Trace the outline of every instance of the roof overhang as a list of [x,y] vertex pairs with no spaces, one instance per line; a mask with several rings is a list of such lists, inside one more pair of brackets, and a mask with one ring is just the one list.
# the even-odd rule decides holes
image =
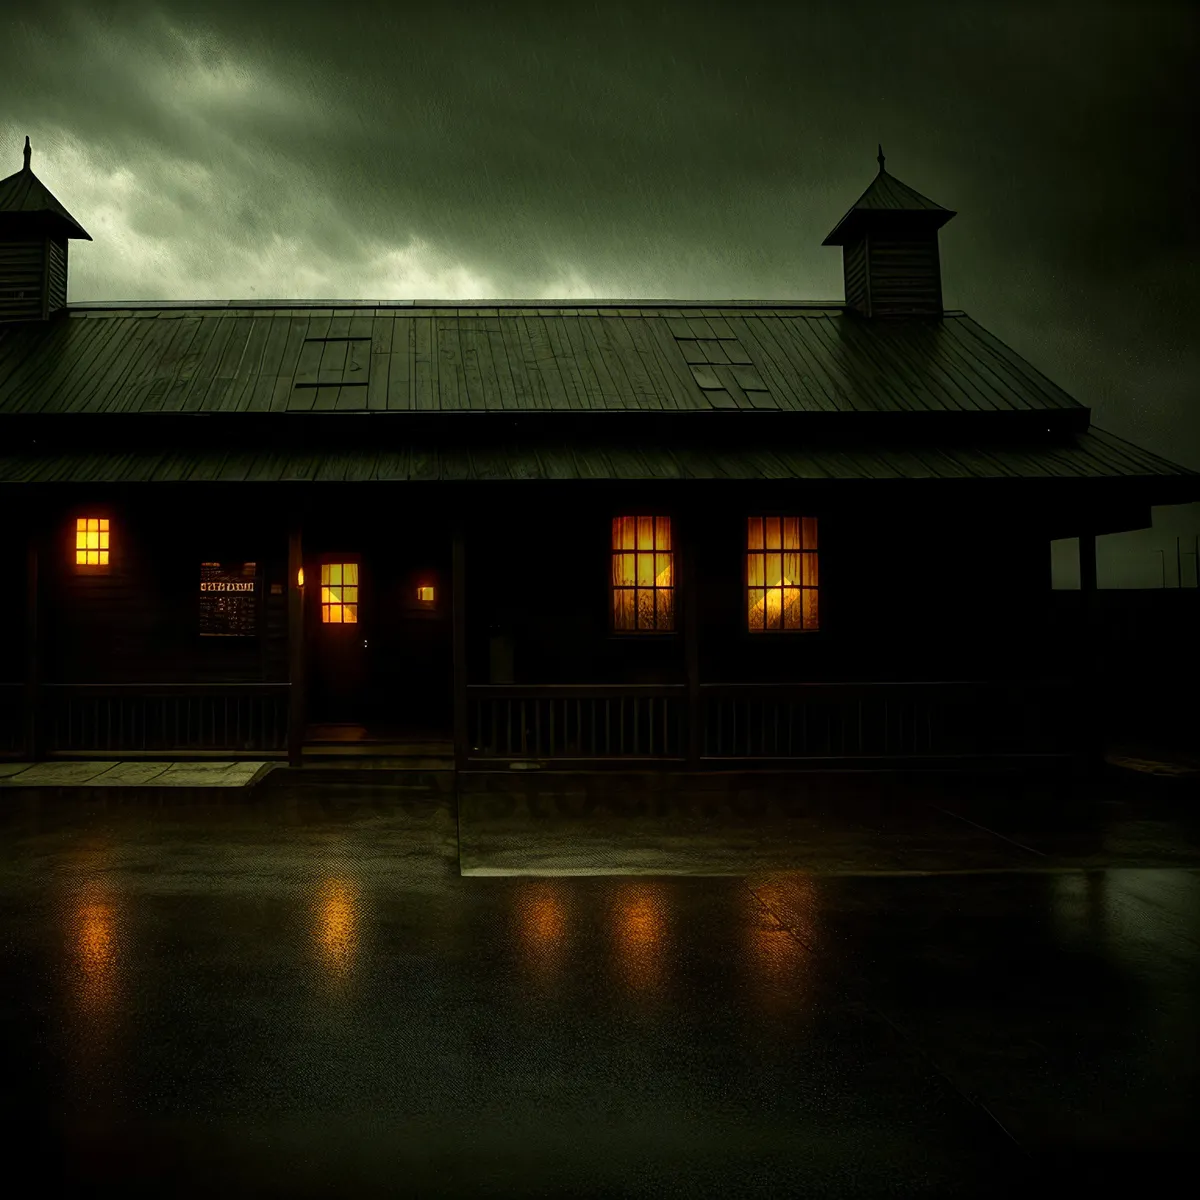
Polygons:
[[825,246],[843,246],[857,240],[866,232],[896,235],[929,234],[935,232],[957,214],[953,211],[944,209],[915,211],[862,209],[855,208],[846,213],[821,244]]
[[56,212],[19,212],[0,212],[0,235],[11,237],[16,236],[48,236],[60,238],[93,241],[90,235],[68,214],[60,214]]
[[1074,408],[968,412],[938,410],[793,412],[774,409],[648,410],[533,410],[229,412],[133,412],[17,413],[0,416],[5,447],[82,448],[182,445],[192,448],[318,449],[369,444],[411,443],[488,445],[500,440],[570,442],[582,445],[613,440],[645,446],[708,445],[718,450],[743,445],[810,445],[817,439],[836,438],[848,444],[884,440],[907,445],[935,442],[1043,441],[1089,430],[1090,409]]
[[1078,496],[1103,493],[1146,504],[1183,503],[1200,499],[1200,472],[1189,472],[1098,429],[1041,440],[890,442],[884,439],[826,437],[783,443],[767,439],[728,441],[722,444],[679,440],[516,438],[495,428],[491,439],[454,442],[375,437],[342,444],[291,446],[204,445],[176,438],[137,448],[32,446],[0,458],[0,485],[84,486],[138,484],[438,483],[633,482],[678,486],[687,482],[750,482],[775,485],[854,483],[857,489],[899,482],[947,485],[990,483],[1012,493],[1054,490]]

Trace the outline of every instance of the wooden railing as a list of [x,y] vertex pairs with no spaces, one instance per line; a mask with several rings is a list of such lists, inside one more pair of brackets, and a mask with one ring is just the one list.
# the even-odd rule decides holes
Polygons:
[[468,687],[468,760],[681,760],[685,755],[686,685],[479,685]]
[[1028,683],[892,682],[767,685],[701,685],[702,757],[714,759],[895,759],[1068,754],[1074,745],[1074,688],[1069,682]]
[[[776,684],[706,684],[699,687],[697,765],[744,762],[901,761],[1070,754],[1077,746],[1075,688],[1067,680],[1029,683],[883,682]],[[689,709],[686,686],[589,685],[485,685],[468,687],[468,762],[508,761],[585,762],[632,760],[687,761]]]
[[[699,690],[696,764],[944,759],[1023,755],[1066,755],[1079,747],[1078,693],[1068,681],[1029,683],[888,683],[704,684]],[[37,723],[39,754],[194,752],[282,755],[288,748],[289,684],[43,684]],[[477,765],[525,760],[556,763],[687,762],[690,709],[686,685],[672,685],[477,685],[468,687],[468,761]],[[0,752],[11,756],[23,752],[25,691],[22,684],[0,683]]]
[[287,749],[289,684],[242,683],[174,685],[136,684],[44,684],[39,715],[39,740],[46,753],[219,751],[230,753],[279,753]]

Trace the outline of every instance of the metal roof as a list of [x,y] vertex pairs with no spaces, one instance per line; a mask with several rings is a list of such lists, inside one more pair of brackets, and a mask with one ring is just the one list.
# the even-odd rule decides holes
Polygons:
[[798,448],[773,446],[709,448],[576,443],[532,443],[484,446],[406,445],[331,451],[160,450],[128,453],[83,451],[0,458],[0,484],[188,482],[280,483],[289,481],[386,482],[517,480],[679,480],[1052,479],[1116,479],[1194,476],[1200,499],[1200,473],[1173,464],[1095,426],[1088,431],[1041,444],[888,446],[844,441]]
[[22,169],[0,181],[0,224],[39,221],[50,226],[55,233],[68,238],[92,240],[66,209],[31,170],[29,140],[26,136],[24,165]]
[[357,411],[639,411],[739,409],[808,412],[995,412],[1081,410],[1083,406],[962,312],[947,313],[941,321],[869,322],[839,304],[631,302],[489,302],[483,304],[307,304],[74,305],[49,322],[0,327],[0,414]]

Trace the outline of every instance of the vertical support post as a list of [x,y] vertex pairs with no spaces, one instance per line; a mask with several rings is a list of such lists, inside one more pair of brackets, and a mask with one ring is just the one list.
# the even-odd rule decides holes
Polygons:
[[1077,650],[1078,662],[1077,678],[1081,697],[1080,713],[1084,726],[1081,749],[1085,757],[1085,767],[1097,767],[1103,759],[1104,733],[1099,724],[1107,706],[1101,703],[1097,693],[1101,683],[1097,668],[1098,656],[1096,652],[1097,618],[1097,594],[1096,534],[1089,524],[1079,533],[1080,619]]
[[468,749],[466,592],[465,523],[463,515],[459,513],[455,517],[452,538],[452,616],[453,732],[455,767],[459,773],[465,769]]
[[38,525],[36,521],[28,529],[26,563],[25,643],[26,644],[23,737],[24,756],[33,762],[39,758],[41,749],[39,736],[38,719],[40,707],[40,678],[41,672],[39,626],[39,536]]
[[696,554],[696,547],[700,533],[700,521],[690,514],[684,527],[682,548],[684,649],[687,692],[687,765],[689,770],[698,770],[700,763],[702,728],[702,718],[699,679],[699,594]]
[[289,766],[301,767],[306,709],[304,681],[304,589],[300,586],[299,579],[303,564],[301,524],[297,518],[289,530],[287,571],[289,675],[288,756]]

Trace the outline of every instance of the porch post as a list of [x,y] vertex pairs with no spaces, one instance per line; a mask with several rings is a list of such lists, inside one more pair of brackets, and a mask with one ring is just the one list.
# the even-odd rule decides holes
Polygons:
[[305,717],[304,672],[304,621],[303,590],[298,581],[303,562],[301,523],[295,518],[289,530],[287,571],[289,675],[288,755],[289,766],[301,767]]
[[690,519],[685,526],[682,550],[684,647],[687,690],[687,765],[689,770],[698,770],[701,750],[701,709],[699,683],[699,646],[698,580],[696,570],[695,542],[699,532],[699,523]]
[[1081,610],[1078,637],[1078,683],[1081,689],[1081,714],[1084,724],[1081,748],[1088,766],[1096,766],[1103,759],[1104,737],[1099,723],[1105,708],[1096,693],[1100,682],[1096,669],[1097,595],[1096,535],[1089,524],[1078,534]]
[[25,642],[26,647],[23,728],[23,751],[30,761],[38,760],[40,753],[38,718],[40,704],[40,676],[41,672],[39,630],[39,534],[38,525],[35,520],[29,528],[27,536],[26,573]]
[[453,732],[455,769],[460,772],[465,769],[468,746],[467,694],[467,655],[465,578],[466,573],[464,516],[460,513],[455,516],[452,538],[452,616]]

